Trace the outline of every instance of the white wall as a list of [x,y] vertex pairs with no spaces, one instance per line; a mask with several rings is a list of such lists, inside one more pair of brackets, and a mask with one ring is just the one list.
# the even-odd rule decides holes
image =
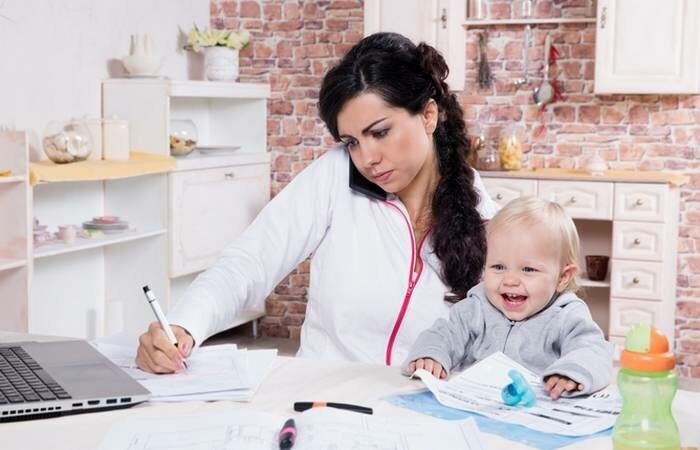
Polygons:
[[0,0],[0,127],[31,131],[35,156],[38,142],[49,121],[85,116],[100,117],[100,84],[102,79],[125,74],[119,59],[129,53],[130,34],[150,33],[157,51],[166,59],[160,73],[174,79],[197,79],[201,73],[201,57],[181,50],[179,27],[188,32],[194,21],[200,27],[209,25],[209,0]]

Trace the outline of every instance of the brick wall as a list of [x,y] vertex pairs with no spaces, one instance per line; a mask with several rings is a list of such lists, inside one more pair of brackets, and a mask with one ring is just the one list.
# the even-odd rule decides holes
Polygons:
[[[529,51],[531,88],[518,90],[511,81],[522,75],[523,30],[521,26],[489,27],[488,59],[496,81],[490,89],[479,89],[475,82],[478,64],[477,28],[467,32],[466,88],[459,95],[469,127],[479,123],[495,136],[504,125],[514,123],[523,136],[527,165],[538,167],[581,167],[595,151],[608,160],[612,168],[679,171],[690,175],[690,183],[682,188],[679,246],[676,334],[680,373],[700,378],[700,190],[700,96],[622,95],[593,96],[595,29],[592,24],[573,25],[540,25],[533,28],[533,44]],[[291,178],[328,147],[331,141],[317,115],[316,103],[320,81],[326,69],[362,36],[362,1],[213,1],[211,7],[212,25],[230,28],[246,27],[253,33],[253,44],[241,53],[242,81],[270,82],[273,95],[269,103],[268,139],[273,161],[273,194],[279,191]],[[296,338],[304,316],[309,263],[304,263],[280,284],[267,301],[268,316],[263,321],[264,334]],[[557,64],[565,98],[547,107],[543,115],[532,103],[532,89],[541,79],[543,44],[546,32],[551,34],[553,44],[562,54]],[[538,0],[535,9],[536,17],[579,17],[592,14],[591,0]],[[488,11],[490,18],[507,18],[514,14],[511,1],[490,1]],[[545,132],[535,137],[535,130],[544,120]]]

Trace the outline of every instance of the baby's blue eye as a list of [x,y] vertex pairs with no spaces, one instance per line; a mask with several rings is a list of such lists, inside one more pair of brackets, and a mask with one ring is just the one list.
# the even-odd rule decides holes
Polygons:
[[499,271],[505,270],[505,266],[501,264],[495,264],[490,267],[493,269]]
[[531,267],[524,267],[522,270],[527,273],[536,272],[537,270]]

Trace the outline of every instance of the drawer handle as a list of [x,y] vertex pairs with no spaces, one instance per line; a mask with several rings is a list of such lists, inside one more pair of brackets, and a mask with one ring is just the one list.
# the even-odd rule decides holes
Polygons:
[[233,172],[227,172],[229,173],[225,173],[224,176],[226,179],[230,180],[234,179],[235,175],[235,173]]
[[502,200],[503,199],[503,195],[500,193],[499,192],[496,196],[497,201],[498,200]]
[[645,203],[644,202],[641,198],[635,201],[635,205],[640,206],[641,206]]
[[570,203],[575,204],[576,202],[577,201],[575,196],[572,196],[570,199]]
[[634,277],[632,280],[633,285],[634,284],[638,284],[640,283],[640,279],[638,277]]
[[639,238],[635,238],[633,242],[635,246],[636,245],[640,245],[641,244],[641,240]]

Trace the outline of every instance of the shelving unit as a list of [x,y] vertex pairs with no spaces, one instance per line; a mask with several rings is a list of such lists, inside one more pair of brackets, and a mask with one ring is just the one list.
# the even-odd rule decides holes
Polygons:
[[[176,162],[167,156],[141,154],[128,161],[90,161],[59,166],[47,161],[29,164],[27,134],[2,132],[0,136],[0,170],[12,169],[13,177],[0,177],[0,291],[4,293],[1,301],[0,328],[4,330],[87,338],[101,335],[113,319],[126,322],[125,329],[134,333],[142,331],[152,319],[152,314],[142,297],[141,286],[149,284],[157,291],[167,291],[167,173]],[[54,243],[34,248],[32,240],[33,216],[52,231],[59,225],[71,224],[78,225],[92,217],[106,214],[118,215],[128,221],[133,231],[87,239],[78,239],[72,244]],[[107,316],[106,311],[121,311],[119,318]],[[120,308],[107,307],[109,303],[119,303]]]
[[[581,241],[581,259],[579,263],[582,273],[578,284],[583,288],[580,294],[588,305],[594,319],[619,352],[624,343],[624,336],[633,324],[640,322],[652,323],[669,336],[673,336],[674,328],[679,196],[679,187],[688,181],[688,177],[677,173],[624,171],[608,171],[602,176],[593,176],[581,170],[553,169],[539,169],[510,172],[481,172],[487,190],[496,202],[502,205],[519,196],[532,195],[560,203],[575,222]],[[586,278],[585,255],[605,255],[609,257],[609,274],[606,280],[598,282]]]
[[[148,148],[161,155],[169,155],[170,120],[187,119],[193,121],[197,129],[197,147],[218,146],[239,147],[233,151],[224,151],[205,154],[195,151],[189,155],[177,158],[176,165],[168,177],[169,275],[169,289],[159,294],[165,310],[174,305],[197,275],[217,261],[221,250],[251,223],[257,214],[270,199],[270,156],[267,150],[267,100],[271,94],[269,85],[261,84],[196,81],[113,79],[103,82],[103,116],[108,117],[114,115],[129,120],[132,149]],[[264,310],[241,311],[230,327],[256,320],[264,315]]]
[[531,18],[529,19],[474,19],[468,20],[463,23],[463,28],[468,28],[488,26],[511,25],[537,25],[560,24],[591,24],[596,22],[596,18],[543,18],[539,19]]

